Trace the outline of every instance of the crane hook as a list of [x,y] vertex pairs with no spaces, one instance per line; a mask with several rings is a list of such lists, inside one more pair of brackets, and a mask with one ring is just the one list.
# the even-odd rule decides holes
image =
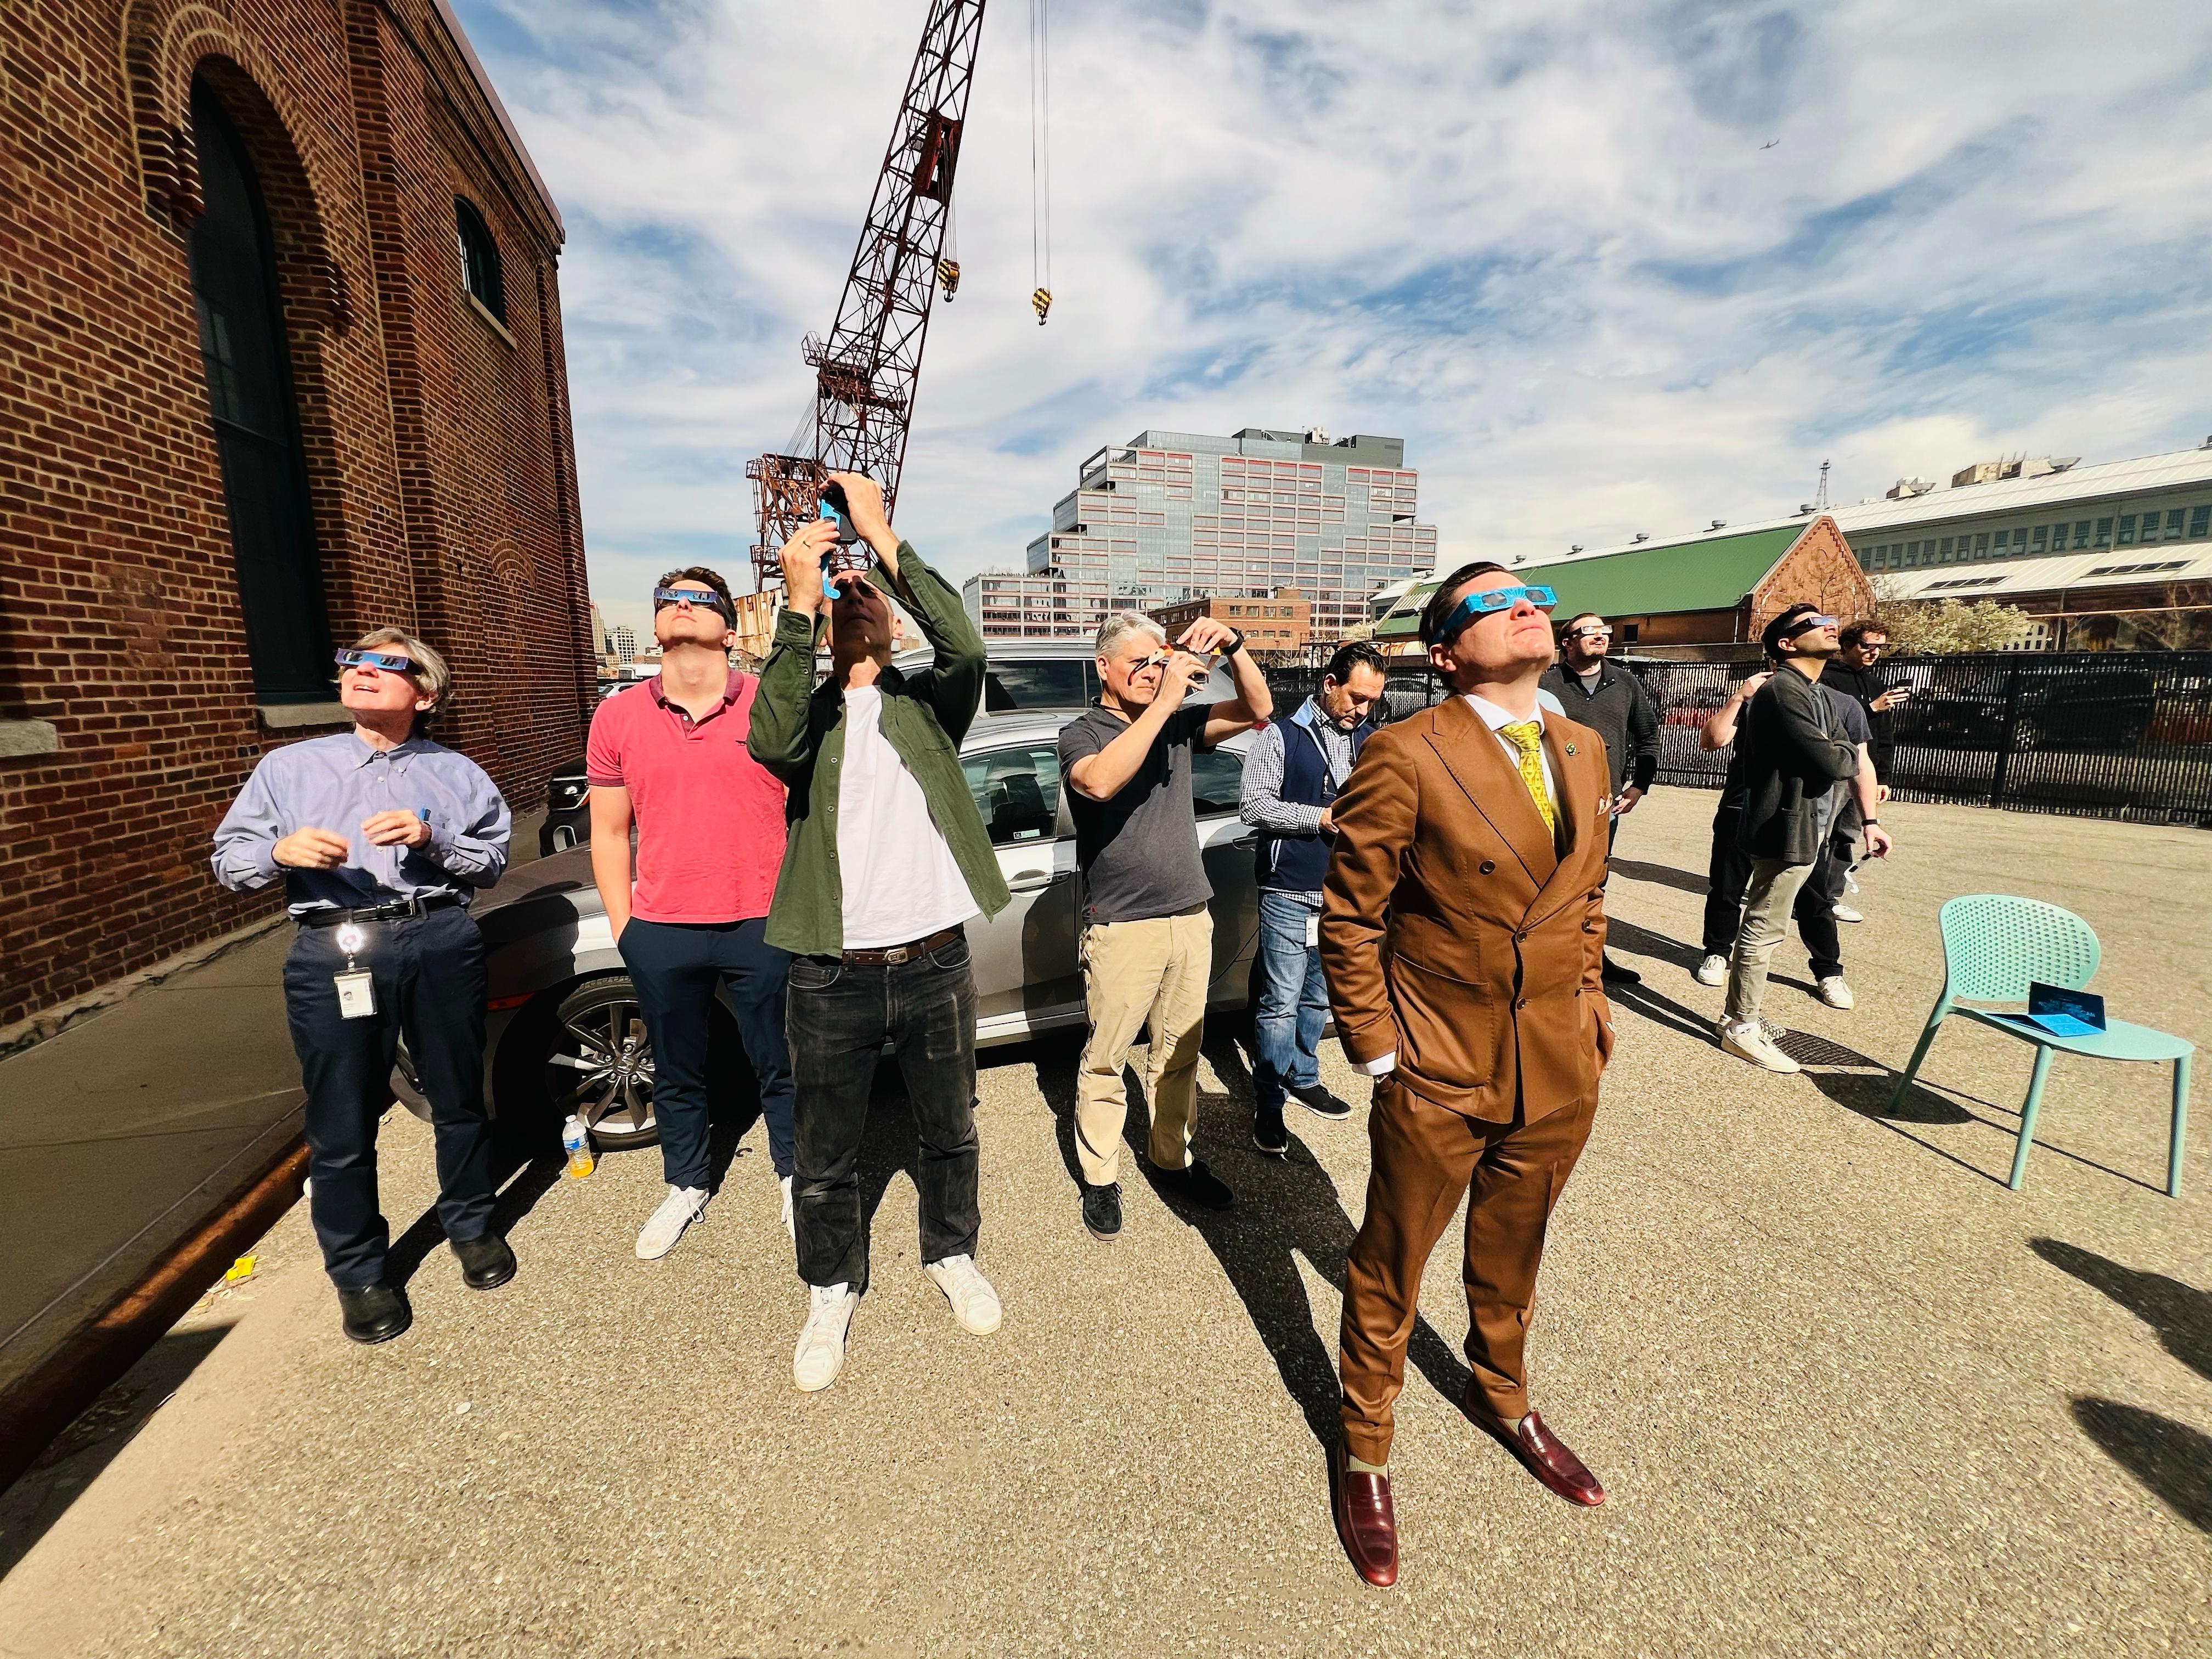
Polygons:
[[1037,315],[1038,323],[1041,327],[1045,325],[1053,298],[1049,290],[1040,286],[1032,293],[1031,304]]
[[945,299],[949,302],[956,297],[961,276],[961,265],[957,259],[939,259],[937,269]]

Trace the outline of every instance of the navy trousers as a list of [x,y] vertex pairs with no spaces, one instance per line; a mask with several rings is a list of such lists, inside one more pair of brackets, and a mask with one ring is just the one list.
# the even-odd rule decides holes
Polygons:
[[617,942],[635,989],[654,1057],[653,1098],[665,1180],[672,1187],[705,1188],[711,1183],[711,1107],[708,1082],[711,1012],[718,986],[726,988],[749,1061],[757,1077],[773,1166],[779,1178],[793,1172],[793,1108],[794,1088],[786,1036],[786,997],[791,957],[764,940],[765,917],[717,924],[664,923],[631,918]]
[[283,968],[288,1018],[306,1090],[305,1131],[310,1153],[311,1217],[331,1282],[342,1288],[360,1288],[383,1279],[390,1232],[378,1200],[375,1142],[382,1113],[391,1104],[397,1045],[403,1031],[423,1093],[431,1104],[440,1188],[437,1210],[449,1240],[477,1239],[490,1229],[495,1196],[492,1132],[483,1088],[486,983],[482,934],[465,908],[447,905],[413,917],[360,925],[365,939],[353,966],[372,975],[375,1013],[350,1020],[341,1016],[333,976],[348,967],[334,927],[300,927]]

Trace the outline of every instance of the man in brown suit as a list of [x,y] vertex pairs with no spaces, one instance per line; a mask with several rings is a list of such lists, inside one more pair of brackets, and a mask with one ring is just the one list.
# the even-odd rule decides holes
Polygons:
[[1602,1503],[1603,1487],[1528,1407],[1522,1351],[1548,1216],[1588,1135],[1613,1031],[1601,983],[1610,776],[1602,738],[1539,697],[1538,681],[1551,659],[1550,594],[1491,562],[1458,569],[1435,592],[1421,621],[1431,661],[1455,693],[1437,707],[1375,732],[1333,809],[1338,842],[1327,879],[1319,947],[1344,1050],[1375,1078],[1367,1211],[1349,1255],[1341,1341],[1343,1441],[1332,1455],[1332,1509],[1354,1567],[1374,1585],[1395,1582],[1398,1544],[1386,1464],[1421,1279],[1428,1256],[1468,1189],[1464,1274],[1469,1307],[1468,1416],[1504,1443],[1547,1488],[1580,1504]]

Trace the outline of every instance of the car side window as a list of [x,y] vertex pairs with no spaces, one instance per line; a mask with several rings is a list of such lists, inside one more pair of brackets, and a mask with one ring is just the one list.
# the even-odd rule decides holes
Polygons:
[[992,750],[963,757],[961,764],[992,844],[1000,846],[1052,839],[1055,833],[1060,803],[1060,775],[1056,743],[1048,742]]
[[1203,816],[1237,812],[1240,810],[1243,757],[1242,752],[1224,747],[1207,750],[1194,750],[1192,784],[1194,814]]

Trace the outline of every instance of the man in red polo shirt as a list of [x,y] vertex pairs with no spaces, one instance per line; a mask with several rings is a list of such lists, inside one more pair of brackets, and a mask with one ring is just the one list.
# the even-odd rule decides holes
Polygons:
[[[665,1255],[706,1206],[711,1176],[707,1078],[710,1015],[718,985],[726,986],[758,1086],[787,1229],[791,1227],[793,1083],[784,1032],[788,952],[765,941],[764,928],[785,848],[784,787],[751,757],[746,745],[757,679],[730,667],[734,607],[718,574],[697,566],[663,576],[654,592],[654,635],[663,652],[660,675],[603,702],[594,714],[587,751],[593,877],[617,945],[634,982],[653,1056],[653,1098],[668,1194],[639,1234],[635,1254],[648,1261]],[[629,836],[638,827],[637,872],[633,890]]]

